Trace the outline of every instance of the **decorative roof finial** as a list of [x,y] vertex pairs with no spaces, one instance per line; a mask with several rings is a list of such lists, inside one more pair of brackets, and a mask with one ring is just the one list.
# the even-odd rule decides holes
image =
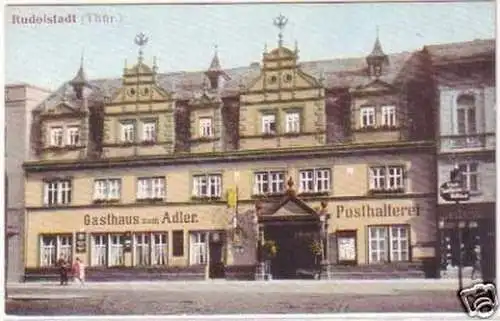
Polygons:
[[153,58],[153,64],[152,69],[153,67],[153,72],[156,72],[158,68],[157,63],[157,59],[155,55]]
[[147,43],[149,39],[147,38],[145,34],[141,32],[142,33],[137,34],[134,40],[135,44],[139,46],[139,62],[142,63],[143,59],[143,53],[142,49]]
[[83,69],[84,61],[84,48],[82,48],[81,59],[80,68]]
[[295,40],[295,54],[298,54],[298,50],[299,52],[298,47],[298,42],[299,41]]
[[273,22],[276,27],[280,30],[278,36],[279,39],[278,42],[279,47],[282,47],[283,43],[283,35],[282,33],[288,21],[288,19],[284,16],[281,13],[279,16],[275,18]]

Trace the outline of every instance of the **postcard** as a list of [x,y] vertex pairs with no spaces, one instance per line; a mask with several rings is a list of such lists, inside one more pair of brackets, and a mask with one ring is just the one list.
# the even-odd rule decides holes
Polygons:
[[8,4],[5,8],[5,313],[6,319],[105,319],[111,316],[129,319],[340,319],[421,318],[456,319],[493,317],[497,310],[496,158],[495,2],[470,2],[192,3]]

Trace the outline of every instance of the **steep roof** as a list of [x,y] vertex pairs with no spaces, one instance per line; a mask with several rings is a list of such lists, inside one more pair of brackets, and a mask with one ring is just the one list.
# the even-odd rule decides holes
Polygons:
[[496,47],[495,39],[476,39],[472,41],[434,45],[429,45],[424,47],[429,53],[434,63],[444,63],[467,58],[490,55],[494,55]]
[[[316,78],[324,77],[324,87],[329,88],[353,88],[367,84],[372,81],[368,76],[367,70],[366,57],[356,57],[325,60],[300,62],[299,66],[303,71]],[[174,99],[181,100],[191,100],[196,92],[203,91],[206,78],[205,70],[200,71],[187,72],[159,73],[156,78],[158,85],[166,91],[174,93]],[[495,40],[476,40],[470,42],[425,46],[432,58],[441,60],[454,59],[488,53],[494,53],[495,47]],[[220,93],[221,97],[227,97],[236,96],[241,92],[243,87],[260,75],[260,65],[253,64],[247,67],[241,67],[222,70],[229,76],[222,86]],[[402,52],[387,55],[389,62],[379,80],[393,85],[403,73],[404,67],[415,52]],[[105,97],[111,97],[122,85],[122,77],[112,79],[101,79],[87,80],[92,92],[89,99],[99,100]],[[67,82],[54,92],[43,104],[58,104],[63,96],[69,101],[77,99]]]

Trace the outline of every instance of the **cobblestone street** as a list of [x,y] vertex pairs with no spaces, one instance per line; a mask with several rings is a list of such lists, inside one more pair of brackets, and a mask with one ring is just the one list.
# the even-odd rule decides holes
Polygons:
[[167,283],[144,285],[111,284],[101,285],[89,284],[82,288],[76,285],[61,287],[54,285],[27,286],[9,289],[6,314],[25,315],[86,315],[139,314],[161,315],[176,314],[292,313],[373,312],[462,312],[461,307],[457,298],[454,286],[451,282],[438,286],[431,283],[421,284],[416,283],[409,286],[388,283],[384,284],[370,283],[359,284],[323,282],[294,282],[282,283],[273,281],[265,283],[254,282],[200,283],[171,284]]

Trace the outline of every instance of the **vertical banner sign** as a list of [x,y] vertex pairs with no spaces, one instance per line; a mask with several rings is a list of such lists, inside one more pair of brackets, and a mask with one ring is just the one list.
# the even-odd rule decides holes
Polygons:
[[76,235],[76,253],[85,253],[86,251],[86,233],[82,232],[77,232]]

